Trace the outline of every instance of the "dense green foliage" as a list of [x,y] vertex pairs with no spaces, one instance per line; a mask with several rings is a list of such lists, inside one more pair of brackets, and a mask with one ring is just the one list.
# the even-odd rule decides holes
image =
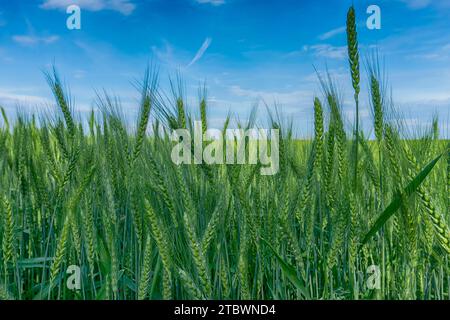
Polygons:
[[[178,128],[193,130],[193,116],[189,113],[181,91],[174,90],[174,99],[170,104],[158,90],[157,77],[148,72],[142,85],[142,98],[135,131],[128,129],[118,101],[105,95],[98,98],[101,116],[92,114],[85,128],[76,121],[68,99],[55,72],[47,77],[61,115],[51,119],[19,116],[15,123],[9,123],[3,110],[3,125],[0,129],[0,299],[395,299],[450,299],[449,255],[450,251],[450,165],[449,142],[439,139],[435,126],[416,139],[406,139],[398,124],[387,117],[389,105],[383,94],[382,81],[376,71],[369,74],[376,141],[370,141],[360,132],[346,126],[337,92],[329,79],[323,80],[324,96],[313,101],[315,134],[311,141],[296,140],[278,117],[271,117],[271,127],[281,129],[280,152],[280,172],[272,177],[259,175],[260,165],[174,165],[170,156],[174,143],[169,138],[170,130]],[[73,292],[66,287],[67,269],[70,265],[81,266],[81,289]],[[379,267],[381,288],[371,289],[366,285],[371,274],[366,271],[372,264]],[[204,95],[199,104],[199,114],[204,132],[208,127],[207,100]],[[241,127],[254,127],[254,116]],[[359,56],[352,48],[352,60]]]

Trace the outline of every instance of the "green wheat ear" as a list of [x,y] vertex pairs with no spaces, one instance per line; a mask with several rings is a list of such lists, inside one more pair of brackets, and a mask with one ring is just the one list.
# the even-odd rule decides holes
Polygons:
[[151,238],[148,234],[145,247],[143,265],[141,275],[138,284],[138,300],[143,300],[147,297],[149,284],[151,276],[152,270],[152,247]]
[[380,144],[383,138],[383,126],[384,128],[383,119],[383,111],[382,100],[379,82],[373,74],[371,77],[371,92],[374,115],[375,136],[378,143]]
[[359,134],[359,104],[360,82],[360,73],[359,56],[357,34],[355,11],[353,6],[351,6],[348,12],[347,17],[347,37],[348,53],[353,89],[354,87],[354,96],[356,111],[355,129],[355,133],[354,176],[354,184],[356,188],[358,160]]
[[201,102],[200,103],[200,109],[202,128],[202,132],[206,132],[207,130],[207,113],[206,108],[207,110],[207,104],[205,98],[202,98]]
[[359,99],[358,98],[360,91],[360,72],[358,44],[356,24],[356,19],[354,7],[352,6],[349,10],[347,16],[347,35],[348,53],[352,79],[352,84],[355,91],[355,99]]
[[9,121],[4,108],[1,105],[0,108],[0,112],[2,115],[5,126],[6,131],[9,131]]
[[3,261],[6,271],[8,268],[8,263],[15,263],[16,258],[15,253],[15,238],[14,227],[15,229],[14,217],[11,205],[7,197],[3,195],[0,200],[5,211],[5,214],[3,226],[3,238],[2,245],[3,257]]
[[45,74],[48,83],[50,87],[57,102],[58,106],[62,112],[65,121],[71,137],[75,135],[76,126],[72,115],[72,111],[70,107],[70,102],[68,97],[64,91],[62,83],[59,77],[55,67],[53,67],[53,72]]
[[184,103],[182,98],[178,98],[176,101],[178,117],[178,120],[179,124],[183,129],[186,128],[186,119],[185,108]]
[[[63,226],[57,245],[54,259],[50,269],[50,290],[57,284],[56,282],[57,278],[61,271],[62,265],[64,264],[67,251],[67,246],[69,241],[70,227],[70,218],[71,212],[66,217]],[[50,291],[49,294],[50,297]]]
[[321,101],[316,97],[314,100],[314,117],[315,139],[314,137],[315,143],[316,152],[315,163],[315,168],[317,171],[320,180],[320,174],[323,167],[323,151],[324,136],[323,113],[323,109]]

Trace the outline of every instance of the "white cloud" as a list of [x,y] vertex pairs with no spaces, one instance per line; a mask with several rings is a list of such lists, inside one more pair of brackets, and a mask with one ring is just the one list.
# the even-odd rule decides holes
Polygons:
[[90,11],[97,11],[108,10],[115,11],[119,12],[124,15],[128,15],[132,14],[136,7],[132,0],[45,0],[40,6],[41,8],[49,10],[54,9],[66,10],[67,7],[71,5],[78,5],[82,9]]
[[315,56],[320,57],[334,59],[343,59],[346,57],[347,51],[347,47],[345,46],[334,46],[327,44],[317,44],[319,45],[315,45],[309,46],[307,45],[302,48],[306,52],[312,52]]
[[171,67],[175,67],[175,68],[179,67],[179,63],[175,56],[173,47],[168,41],[164,41],[163,45],[162,47],[154,46],[151,47],[153,53],[160,63],[162,63]]
[[199,50],[197,52],[195,56],[187,66],[186,68],[188,68],[197,62],[197,61],[201,59],[204,54],[209,47],[212,41],[212,39],[210,38],[206,38]]
[[196,0],[197,3],[204,4],[210,4],[214,6],[219,6],[225,4],[225,0]]
[[346,32],[346,27],[344,26],[337,28],[329,31],[320,35],[319,38],[321,40],[326,40],[331,38],[335,36]]
[[32,35],[15,35],[14,37],[13,35],[13,40],[17,43],[21,45],[27,46],[31,46],[36,45],[41,43],[46,44],[50,44],[55,42],[59,40],[59,37],[55,35],[44,37],[40,37]]

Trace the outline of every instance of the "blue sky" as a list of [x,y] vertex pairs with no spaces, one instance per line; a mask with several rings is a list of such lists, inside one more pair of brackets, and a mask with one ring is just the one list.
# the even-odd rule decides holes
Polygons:
[[[168,88],[168,76],[180,71],[186,84],[186,94],[191,106],[196,107],[200,83],[207,82],[211,124],[219,126],[229,111],[244,120],[255,103],[279,104],[285,114],[292,118],[300,136],[312,133],[312,102],[315,95],[320,95],[320,89],[314,69],[325,70],[326,66],[336,80],[341,91],[346,115],[350,122],[353,118],[352,96],[347,65],[344,28],[346,12],[352,1],[340,0],[265,1],[241,0],[24,0],[18,1],[0,0],[0,102],[11,115],[18,108],[25,111],[39,110],[51,104],[51,94],[42,73],[55,64],[75,100],[75,106],[81,115],[94,107],[95,90],[105,90],[120,97],[126,114],[131,117],[136,114],[139,94],[132,83],[142,78],[146,65],[151,62],[160,68],[161,88]],[[450,108],[450,0],[363,0],[354,2],[357,11],[362,59],[376,47],[384,58],[388,81],[396,105],[408,125],[423,129],[430,123],[434,114],[439,115],[442,135],[449,137]],[[82,25],[81,31],[66,29],[67,5],[80,4]],[[382,30],[366,29],[367,7],[376,3],[381,8]],[[366,86],[362,91],[362,119],[367,135],[371,132],[371,119]],[[261,112],[261,123],[265,119]]]

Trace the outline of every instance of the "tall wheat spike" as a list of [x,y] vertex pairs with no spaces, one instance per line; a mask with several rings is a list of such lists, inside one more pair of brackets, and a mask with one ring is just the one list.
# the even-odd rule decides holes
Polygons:
[[131,161],[131,165],[135,162],[139,155],[143,144],[150,116],[152,99],[150,90],[153,90],[149,86],[149,78],[148,72],[144,81],[141,104],[139,120],[137,128],[136,140],[132,158]]
[[355,164],[354,173],[354,183],[356,188],[357,177],[358,159],[359,137],[359,104],[360,82],[360,73],[359,56],[358,43],[356,21],[355,10],[353,6],[349,10],[347,16],[347,35],[348,55],[350,66],[351,75],[353,88],[354,88],[354,96],[356,112],[355,125],[355,157],[354,166]]
[[75,134],[76,127],[72,116],[72,112],[70,109],[70,104],[66,95],[63,89],[63,87],[55,68],[54,68],[52,74],[47,72],[46,76],[48,83],[52,90],[59,107],[62,112],[69,132],[72,138]]

